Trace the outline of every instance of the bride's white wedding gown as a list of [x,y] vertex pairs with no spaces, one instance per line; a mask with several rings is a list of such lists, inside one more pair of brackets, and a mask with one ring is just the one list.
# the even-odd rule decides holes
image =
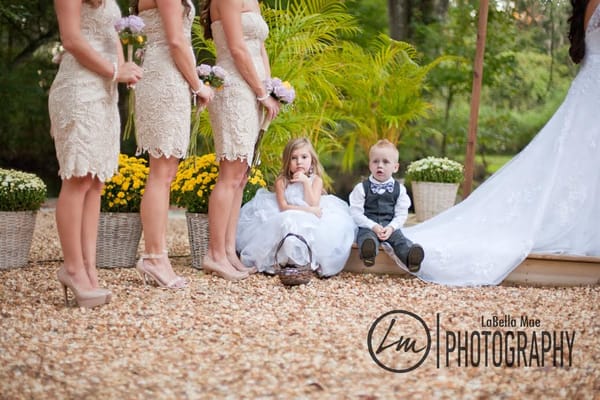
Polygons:
[[498,284],[531,253],[547,253],[594,256],[600,256],[600,5],[589,21],[586,33],[586,53],[578,74],[572,83],[565,100],[551,119],[524,150],[486,181],[465,200],[452,208],[421,224],[403,230],[405,235],[425,248],[425,259],[417,276],[426,281],[449,285],[469,286]]

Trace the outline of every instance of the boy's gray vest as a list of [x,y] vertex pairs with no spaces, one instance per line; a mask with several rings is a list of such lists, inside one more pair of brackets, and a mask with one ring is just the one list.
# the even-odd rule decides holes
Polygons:
[[372,193],[371,188],[371,182],[367,178],[363,183],[363,188],[365,193],[364,210],[364,215],[384,227],[390,223],[394,217],[397,200],[400,194],[400,185],[398,181],[394,181],[394,188],[392,192],[385,191],[383,194]]

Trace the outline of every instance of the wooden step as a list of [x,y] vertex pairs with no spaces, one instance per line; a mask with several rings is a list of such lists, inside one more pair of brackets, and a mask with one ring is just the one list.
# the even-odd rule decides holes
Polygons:
[[[569,286],[592,285],[600,284],[600,257],[592,257],[561,255],[532,254],[508,275],[503,284],[513,285],[544,286]],[[359,257],[358,247],[354,245],[344,270],[348,272],[403,275],[407,277],[412,276],[403,270],[381,249],[376,257],[374,267],[365,267]]]

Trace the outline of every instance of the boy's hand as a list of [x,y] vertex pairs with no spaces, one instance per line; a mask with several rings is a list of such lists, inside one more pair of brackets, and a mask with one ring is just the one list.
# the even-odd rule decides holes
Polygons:
[[388,239],[390,237],[394,230],[392,227],[388,226],[384,228],[383,228],[378,232],[376,232],[379,239],[379,240],[384,241]]
[[372,227],[372,231],[379,237],[380,234],[384,229],[381,225],[377,224]]

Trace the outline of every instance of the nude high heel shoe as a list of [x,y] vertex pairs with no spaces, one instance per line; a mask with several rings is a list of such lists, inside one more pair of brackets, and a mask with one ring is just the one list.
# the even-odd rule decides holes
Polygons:
[[226,280],[232,281],[236,281],[244,279],[249,276],[247,272],[241,272],[235,269],[235,268],[231,271],[226,271],[223,267],[218,264],[210,257],[207,254],[203,259],[202,268],[205,272],[214,274],[219,276]]
[[172,281],[167,281],[155,272],[151,270],[144,264],[144,260],[149,259],[160,259],[167,256],[165,251],[159,254],[141,254],[140,258],[136,264],[136,269],[138,273],[143,280],[145,285],[147,284],[147,278],[152,279],[159,287],[171,289],[178,289],[183,288],[187,286],[187,280],[181,276],[177,276]]
[[65,300],[65,306],[68,306],[68,292],[67,287],[71,290],[75,297],[76,302],[80,307],[91,308],[109,303],[111,296],[110,292],[105,289],[96,289],[89,291],[84,291],[76,288],[71,279],[64,268],[60,268],[57,272],[57,278],[63,287]]

